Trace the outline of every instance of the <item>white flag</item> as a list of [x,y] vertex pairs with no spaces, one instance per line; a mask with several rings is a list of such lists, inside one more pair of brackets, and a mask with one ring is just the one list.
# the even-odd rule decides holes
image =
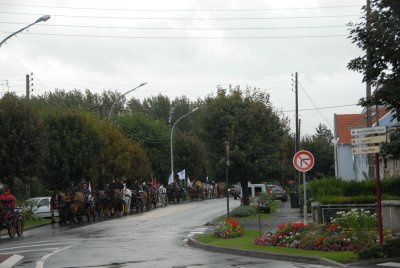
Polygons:
[[88,200],[90,201],[94,200],[93,199],[91,195],[92,189],[91,188],[91,184],[89,180],[88,189]]
[[171,173],[168,180],[168,184],[169,186],[172,182],[173,184],[173,177]]
[[188,176],[187,181],[187,186],[190,187],[192,186],[192,182],[190,180]]
[[206,176],[206,182],[208,182],[208,176]]
[[185,173],[185,169],[183,170],[182,171],[177,173],[177,174],[179,178],[179,180],[185,180],[185,176],[186,178]]

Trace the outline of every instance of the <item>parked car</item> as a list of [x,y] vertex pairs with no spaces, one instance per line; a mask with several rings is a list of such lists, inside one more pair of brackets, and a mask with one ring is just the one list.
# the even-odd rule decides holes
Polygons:
[[280,201],[286,202],[288,198],[286,191],[280,186],[276,185],[267,185],[266,187],[268,192],[273,200],[282,200]]
[[[50,218],[51,216],[51,209],[50,205],[51,197],[36,197],[26,200],[22,206],[23,209],[28,210],[37,215],[44,218]],[[58,211],[54,211],[54,215],[58,217]]]

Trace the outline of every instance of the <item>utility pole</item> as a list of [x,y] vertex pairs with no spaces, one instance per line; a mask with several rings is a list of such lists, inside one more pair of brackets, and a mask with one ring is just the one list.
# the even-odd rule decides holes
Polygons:
[[26,76],[26,99],[29,100],[30,98],[30,77],[28,73]]
[[[371,41],[370,30],[371,7],[370,0],[366,0],[366,21],[367,41],[366,56],[367,60],[366,79],[366,97],[368,100],[371,96],[371,72],[372,64]],[[369,178],[374,178],[374,165],[373,156],[372,154],[368,154],[368,174]],[[366,108],[367,123],[367,127],[372,127],[371,107],[368,105]]]
[[[296,128],[295,141],[295,152],[296,154],[299,150],[300,137],[299,128],[299,124],[298,105],[298,74],[296,71],[295,76],[295,116],[296,123],[295,128]],[[296,173],[296,177],[298,177],[298,185],[300,185],[300,174],[297,170]]]

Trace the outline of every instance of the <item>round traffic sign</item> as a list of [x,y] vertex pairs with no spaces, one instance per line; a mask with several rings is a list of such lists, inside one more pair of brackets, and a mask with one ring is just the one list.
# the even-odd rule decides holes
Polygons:
[[306,172],[310,170],[311,170],[314,165],[314,157],[310,152],[303,150],[296,153],[293,158],[293,164],[296,169],[301,172]]

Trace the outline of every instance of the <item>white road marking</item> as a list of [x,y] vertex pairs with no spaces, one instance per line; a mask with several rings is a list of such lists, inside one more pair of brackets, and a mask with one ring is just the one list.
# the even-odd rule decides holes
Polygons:
[[[34,247],[46,246],[63,245],[68,245],[73,243],[49,243],[47,244],[37,244],[27,245],[15,247],[4,248],[0,249],[0,251],[15,249],[27,248]],[[5,252],[0,252],[3,253]],[[76,244],[75,242],[74,244]]]
[[77,243],[60,249],[58,249],[48,254],[47,254],[40,259],[40,260],[36,262],[36,268],[43,268],[44,263],[48,258],[57,253],[70,248],[79,244],[80,243]]
[[392,262],[385,262],[387,263],[376,264],[380,266],[395,267],[400,267],[400,263]]
[[44,248],[36,249],[26,250],[16,251],[4,252],[1,254],[14,254],[21,253],[32,252],[45,251],[56,250],[60,248],[61,247],[55,247],[51,248]]

